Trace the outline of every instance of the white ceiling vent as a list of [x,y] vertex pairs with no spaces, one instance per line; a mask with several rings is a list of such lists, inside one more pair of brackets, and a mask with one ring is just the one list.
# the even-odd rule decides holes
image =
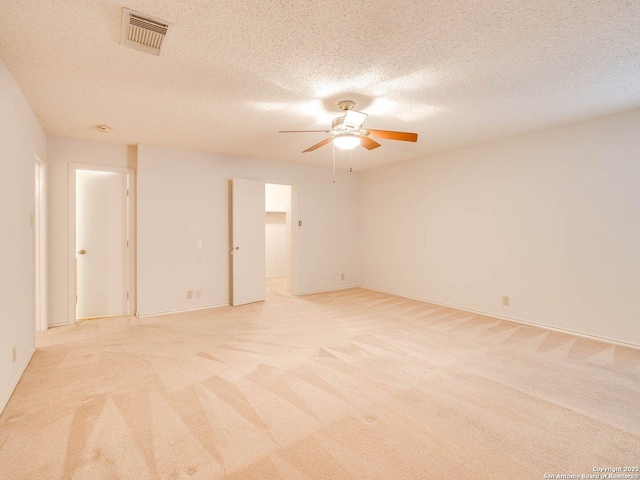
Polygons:
[[121,43],[131,48],[155,55],[159,55],[166,44],[167,35],[171,25],[167,22],[140,13],[123,7]]

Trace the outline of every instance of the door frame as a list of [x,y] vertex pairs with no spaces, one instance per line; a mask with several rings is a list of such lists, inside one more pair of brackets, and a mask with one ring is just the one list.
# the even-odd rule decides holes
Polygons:
[[76,171],[97,171],[126,174],[128,179],[127,234],[129,241],[129,248],[127,266],[127,279],[129,296],[127,304],[127,315],[133,315],[136,310],[135,267],[135,252],[136,248],[134,231],[135,175],[135,170],[131,168],[89,164],[69,163],[69,185],[68,196],[69,200],[68,231],[68,260],[67,264],[68,274],[68,324],[76,324],[76,295],[77,283],[75,262],[77,249],[76,242]]
[[291,249],[290,267],[291,269],[291,289],[290,293],[293,295],[298,295],[297,276],[297,265],[296,256],[298,242],[297,215],[297,183],[293,182],[273,179],[261,179],[266,184],[287,185],[291,187],[291,220],[292,224],[291,241],[292,242]]
[[35,287],[34,295],[35,305],[35,328],[36,332],[48,330],[47,305],[47,235],[46,208],[47,204],[46,199],[46,177],[47,179],[46,163],[35,153],[34,171],[35,181],[34,212],[33,222],[34,230],[34,269],[35,277],[34,281]]

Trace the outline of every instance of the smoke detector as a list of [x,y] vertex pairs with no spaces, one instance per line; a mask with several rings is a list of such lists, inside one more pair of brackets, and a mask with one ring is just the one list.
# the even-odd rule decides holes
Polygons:
[[158,56],[166,45],[167,35],[172,25],[167,22],[123,7],[121,39],[121,43],[125,46]]

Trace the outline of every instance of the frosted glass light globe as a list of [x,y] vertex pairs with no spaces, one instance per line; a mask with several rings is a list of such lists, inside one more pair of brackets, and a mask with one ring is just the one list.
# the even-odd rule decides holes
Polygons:
[[338,135],[333,138],[333,143],[338,149],[348,150],[352,149],[356,147],[361,143],[359,135],[347,134]]

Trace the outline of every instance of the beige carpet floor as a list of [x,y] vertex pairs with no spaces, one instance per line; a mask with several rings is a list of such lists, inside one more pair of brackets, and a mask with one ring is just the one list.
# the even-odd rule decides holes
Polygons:
[[637,466],[640,462],[640,351],[481,316],[358,288],[291,298],[278,280],[270,282],[267,302],[234,308],[228,307],[144,319],[122,318],[96,320],[50,330],[38,336],[38,349],[0,419],[0,479],[437,479],[540,479],[547,475],[592,473],[594,467]]

